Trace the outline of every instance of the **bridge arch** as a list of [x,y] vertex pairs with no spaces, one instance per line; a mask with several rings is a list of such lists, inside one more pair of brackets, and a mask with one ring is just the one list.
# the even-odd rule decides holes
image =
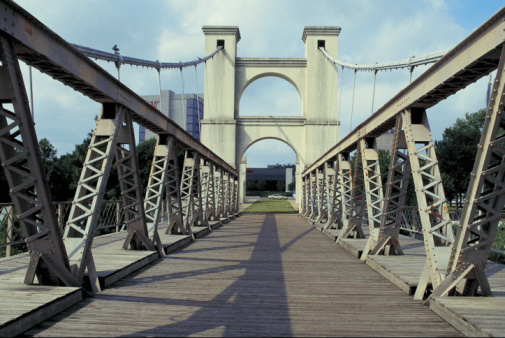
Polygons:
[[242,100],[242,97],[247,88],[253,83],[259,80],[271,77],[283,80],[287,82],[292,85],[297,92],[299,96],[301,104],[301,115],[304,116],[304,101],[305,92],[302,86],[304,79],[299,78],[298,76],[294,76],[288,71],[283,72],[263,70],[263,72],[258,72],[258,70],[253,68],[256,72],[249,71],[253,74],[247,74],[247,69],[244,69],[240,78],[245,82],[236,84],[237,91],[236,96],[236,112],[235,116],[236,118],[240,117],[240,104]]

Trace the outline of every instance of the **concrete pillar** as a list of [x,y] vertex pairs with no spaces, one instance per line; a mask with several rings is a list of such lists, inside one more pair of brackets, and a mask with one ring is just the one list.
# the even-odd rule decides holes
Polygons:
[[205,35],[205,55],[210,55],[219,45],[225,48],[211,59],[206,62],[205,68],[205,96],[204,110],[206,113],[202,122],[202,130],[201,139],[203,143],[219,156],[232,166],[237,169],[240,164],[240,159],[235,159],[236,136],[235,107],[235,68],[237,53],[237,44],[240,39],[239,27],[211,26],[204,26],[202,29]]
[[[307,94],[305,105],[306,119],[306,153],[305,163],[312,163],[339,141],[339,127],[337,93],[338,76],[336,67],[330,63],[319,49],[320,46],[324,46],[325,50],[332,56],[337,58],[337,42],[340,31],[340,27],[317,27],[309,26],[304,28],[302,39],[305,44],[305,56],[307,60],[307,66],[306,70],[307,78],[306,86]],[[321,127],[324,123],[325,127]]]

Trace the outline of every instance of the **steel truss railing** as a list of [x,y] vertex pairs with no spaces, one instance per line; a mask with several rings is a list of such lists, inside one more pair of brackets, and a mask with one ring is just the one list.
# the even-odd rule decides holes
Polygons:
[[[238,211],[237,197],[238,175],[235,169],[134,93],[14,3],[7,0],[1,0],[3,19],[0,25],[0,87],[0,156],[30,257],[30,262],[24,282],[31,284],[36,276],[39,284],[83,286],[86,271],[93,291],[100,290],[91,248],[96,230],[99,226],[100,211],[107,182],[114,158],[118,170],[125,224],[128,232],[122,248],[164,251],[158,232],[165,193],[168,216],[168,232],[191,233],[191,226],[197,222],[204,226],[208,220],[202,213],[214,202],[207,198],[203,203],[201,191],[200,162],[219,169],[221,182],[217,198],[222,208],[221,214],[229,219]],[[47,183],[36,135],[20,70],[18,58],[102,104],[102,110],[97,119],[77,188],[63,233],[54,208]],[[159,134],[145,199],[140,188],[138,162],[135,152],[133,120]],[[177,148],[186,152],[183,170],[179,169]]]
[[[364,238],[363,225],[368,224],[369,232],[362,259],[366,259],[367,255],[379,255],[404,254],[398,239],[402,229],[423,237],[426,259],[414,298],[423,299],[431,296],[462,295],[491,294],[485,270],[499,226],[505,201],[505,35],[505,7],[478,29],[404,89],[302,173],[305,191],[300,213],[312,223],[318,221],[323,222],[323,231],[334,227],[338,220],[318,218],[317,212],[325,207],[324,203],[339,200],[331,195],[326,202],[323,194],[346,190],[351,192],[348,204],[342,203],[349,211],[340,213],[341,230],[338,236],[339,240],[347,237]],[[460,222],[451,219],[445,195],[426,110],[453,93],[496,69],[497,73],[487,111],[486,119]],[[375,139],[393,127],[395,132],[385,193],[383,197],[377,156],[373,144]],[[355,150],[356,154],[352,183],[347,186],[340,177],[340,163],[336,164],[337,187],[333,187],[331,180],[321,179],[321,174],[334,166],[334,162]],[[417,213],[404,206],[409,179],[413,180],[417,202]],[[408,219],[409,215],[417,217],[417,229]],[[348,201],[343,196],[341,202]]]

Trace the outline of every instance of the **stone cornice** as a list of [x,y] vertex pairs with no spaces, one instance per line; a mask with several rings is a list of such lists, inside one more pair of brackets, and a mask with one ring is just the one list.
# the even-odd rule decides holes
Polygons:
[[307,66],[307,60],[304,58],[236,58],[236,66],[239,67],[281,67],[304,68]]
[[337,36],[341,33],[341,28],[337,26],[305,26],[303,32],[302,39],[305,44],[308,35],[327,36]]
[[203,26],[202,29],[205,35],[235,35],[236,39],[236,42],[239,42],[241,38],[239,28],[238,26]]

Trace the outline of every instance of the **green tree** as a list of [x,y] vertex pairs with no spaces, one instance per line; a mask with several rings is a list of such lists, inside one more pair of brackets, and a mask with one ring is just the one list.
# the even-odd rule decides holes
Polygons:
[[291,191],[291,192],[295,190],[296,186],[296,182],[294,181],[289,184],[288,185],[288,190]]
[[444,189],[449,200],[456,198],[458,207],[462,205],[463,197],[467,190],[477,151],[485,119],[485,109],[482,109],[474,113],[466,113],[464,119],[458,118],[452,126],[444,130],[442,140],[435,142],[435,148],[442,177],[445,178]]

